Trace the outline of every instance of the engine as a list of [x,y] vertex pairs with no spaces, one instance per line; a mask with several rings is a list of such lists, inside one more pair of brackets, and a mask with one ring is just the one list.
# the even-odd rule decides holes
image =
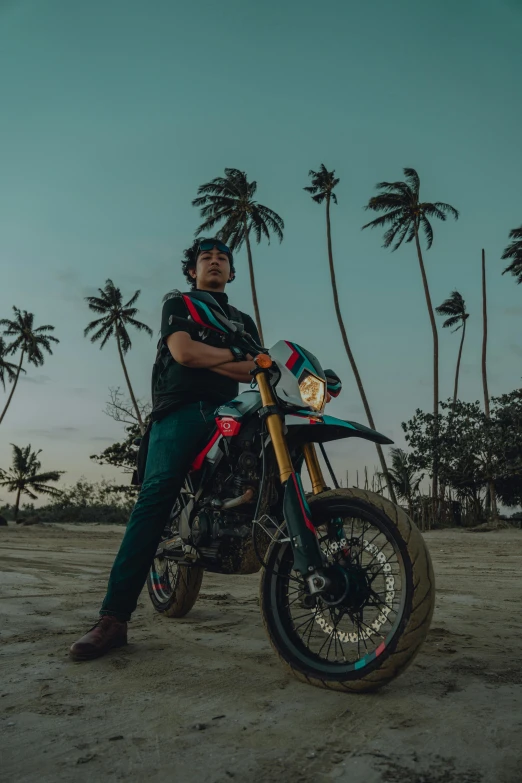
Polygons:
[[208,487],[200,499],[190,521],[190,535],[187,543],[193,546],[204,560],[206,568],[224,573],[246,573],[258,570],[259,563],[251,551],[252,523],[256,508],[261,477],[260,441],[258,433],[259,423],[254,419],[241,435],[231,440],[223,439],[220,444],[224,454]]

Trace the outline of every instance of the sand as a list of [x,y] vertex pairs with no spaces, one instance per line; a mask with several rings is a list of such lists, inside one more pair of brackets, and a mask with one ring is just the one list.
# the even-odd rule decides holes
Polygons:
[[426,536],[434,562],[438,588],[436,610],[428,641],[411,667],[388,687],[373,695],[348,695],[316,689],[298,682],[281,667],[264,634],[257,602],[258,575],[238,577],[205,575],[200,599],[185,620],[166,620],[154,612],[145,589],[129,631],[129,645],[94,662],[74,663],[67,658],[68,646],[94,622],[123,529],[101,525],[16,527],[0,528],[0,609],[2,613],[0,659],[0,779],[7,781],[195,781],[202,783],[282,781],[292,783],[347,781],[351,783],[520,783],[522,776],[522,530],[504,530],[496,532],[436,531]]

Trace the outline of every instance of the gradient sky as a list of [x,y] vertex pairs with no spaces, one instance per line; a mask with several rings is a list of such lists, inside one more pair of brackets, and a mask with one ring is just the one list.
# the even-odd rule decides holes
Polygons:
[[[35,313],[36,324],[53,323],[60,343],[41,369],[30,368],[21,381],[0,431],[0,466],[10,464],[11,442],[41,448],[44,469],[67,469],[64,481],[118,475],[114,470],[96,466],[88,457],[122,436],[122,427],[102,414],[109,387],[125,384],[114,344],[101,351],[82,336],[91,315],[82,299],[111,277],[128,298],[140,288],[140,317],[156,331],[153,339],[137,334],[127,363],[137,394],[147,397],[163,294],[174,287],[185,288],[178,260],[200,220],[191,204],[200,183],[222,174],[225,166],[240,168],[258,182],[258,199],[285,219],[285,242],[253,247],[259,297],[267,343],[283,338],[300,342],[343,377],[345,390],[330,412],[365,423],[366,419],[341,342],[332,303],[326,256],[324,212],[303,190],[309,170],[323,163],[341,178],[333,214],[333,243],[344,318],[378,429],[404,445],[400,423],[431,404],[432,338],[414,246],[408,244],[395,253],[382,249],[382,233],[360,230],[371,216],[363,210],[378,181],[400,179],[405,165],[418,169],[423,199],[447,201],[461,211],[460,221],[435,224],[435,242],[424,258],[435,306],[457,288],[464,297],[471,314],[459,388],[464,400],[482,399],[480,367],[481,343],[480,251],[486,248],[489,292],[489,383],[492,396],[520,387],[522,372],[522,286],[500,271],[507,265],[499,259],[511,229],[522,224],[521,76],[522,0],[438,1],[427,4],[409,0],[264,2],[192,0],[89,0],[0,0],[0,147],[2,156],[0,199],[0,317],[11,317],[13,304]],[[338,470],[377,465],[376,449],[365,441],[342,441],[329,448]],[[441,398],[451,396],[459,335],[441,329]],[[237,258],[238,280],[227,290],[234,305],[252,313],[244,251]]]

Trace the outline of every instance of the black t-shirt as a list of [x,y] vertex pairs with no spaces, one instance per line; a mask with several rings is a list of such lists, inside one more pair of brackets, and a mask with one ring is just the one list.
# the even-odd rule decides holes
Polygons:
[[[178,293],[164,302],[161,321],[161,342],[152,375],[152,397],[153,407],[151,416],[152,420],[158,420],[185,404],[203,401],[215,403],[217,407],[238,396],[239,384],[231,379],[207,369],[187,367],[176,362],[166,344],[166,338],[173,333],[184,330],[182,325],[168,323],[171,315],[187,318],[189,314],[182,298]],[[244,328],[259,345],[260,339],[256,326],[250,316],[241,312]],[[212,295],[231,320],[238,320],[228,306],[228,296],[224,293],[217,292]],[[203,340],[218,347],[227,347],[226,342],[212,342],[212,337],[208,337]],[[196,339],[192,333],[192,339]]]

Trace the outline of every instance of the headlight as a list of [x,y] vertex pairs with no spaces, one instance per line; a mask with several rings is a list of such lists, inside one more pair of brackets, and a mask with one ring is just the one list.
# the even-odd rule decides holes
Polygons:
[[317,411],[322,411],[324,406],[325,396],[325,382],[321,379],[309,373],[299,384],[300,392],[302,398],[305,403],[313,409]]

